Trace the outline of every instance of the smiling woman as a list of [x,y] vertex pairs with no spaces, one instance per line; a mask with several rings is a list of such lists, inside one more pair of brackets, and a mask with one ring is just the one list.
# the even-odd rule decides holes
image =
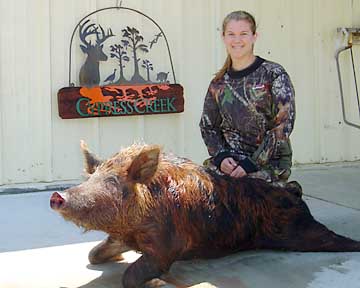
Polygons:
[[236,70],[241,70],[247,67],[254,62],[255,58],[253,51],[254,45],[257,37],[255,21],[250,16],[240,20],[232,19],[226,23],[223,32],[223,40],[227,51],[230,58],[232,62],[232,67]]
[[225,174],[238,178],[248,175],[255,178],[261,178],[276,185],[286,186],[291,172],[292,158],[292,152],[289,137],[294,125],[295,115],[294,90],[289,76],[282,66],[254,55],[253,49],[257,38],[256,27],[256,21],[252,15],[244,11],[234,11],[225,17],[222,27],[222,37],[228,56],[223,66],[216,74],[210,85],[206,95],[200,125],[202,136],[211,157],[203,163],[221,174]]

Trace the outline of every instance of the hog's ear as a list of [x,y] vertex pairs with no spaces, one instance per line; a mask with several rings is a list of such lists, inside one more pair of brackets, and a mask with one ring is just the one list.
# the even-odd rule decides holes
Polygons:
[[97,157],[97,156],[90,152],[86,143],[82,140],[81,139],[80,144],[81,150],[84,156],[84,168],[85,172],[89,174],[93,174],[98,166],[103,162]]
[[128,177],[130,181],[141,183],[144,183],[148,181],[152,178],[156,171],[159,163],[160,147],[156,146],[151,146],[142,150],[138,156],[134,159],[130,166],[128,170]]

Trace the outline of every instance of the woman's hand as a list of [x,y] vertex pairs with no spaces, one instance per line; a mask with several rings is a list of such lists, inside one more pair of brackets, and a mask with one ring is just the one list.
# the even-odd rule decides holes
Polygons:
[[235,178],[239,178],[243,177],[247,175],[246,171],[239,165],[232,171],[232,174],[231,172],[230,176]]
[[237,162],[231,157],[227,157],[229,158],[226,158],[221,162],[220,169],[222,172],[230,176],[235,178],[239,178],[247,175],[247,174],[243,168],[237,164]]

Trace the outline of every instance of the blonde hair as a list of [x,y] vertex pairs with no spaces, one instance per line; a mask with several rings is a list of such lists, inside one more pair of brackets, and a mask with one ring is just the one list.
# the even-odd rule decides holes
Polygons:
[[[238,21],[243,20],[247,21],[250,25],[251,30],[254,35],[256,32],[256,22],[254,17],[249,13],[248,12],[239,10],[240,11],[234,11],[227,15],[224,19],[222,25],[222,34],[224,37],[226,28],[229,22],[233,20]],[[228,70],[231,68],[232,62],[230,55],[228,54],[224,64],[222,68],[215,74],[215,76],[214,81],[218,80],[222,78],[226,72]]]

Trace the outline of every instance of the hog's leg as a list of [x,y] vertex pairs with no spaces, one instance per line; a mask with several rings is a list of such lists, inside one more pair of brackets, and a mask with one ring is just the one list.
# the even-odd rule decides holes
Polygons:
[[314,221],[303,234],[303,240],[298,250],[303,251],[313,251],[342,252],[353,252],[360,251],[360,242],[341,235],[339,235],[330,230],[324,225],[314,220]]
[[124,274],[122,282],[124,288],[133,288],[142,287],[148,281],[158,277],[164,273],[167,272],[170,267],[171,263],[165,264],[160,265],[158,261],[154,258],[148,255],[144,254],[135,262],[128,267]]
[[120,241],[116,240],[115,240],[109,236],[108,238],[104,240],[92,249],[89,253],[88,258],[91,264],[99,264],[112,261],[116,261],[123,260],[121,253],[128,251],[129,249],[125,244]]
[[281,240],[268,239],[262,243],[261,247],[267,249],[276,249],[307,252],[360,252],[360,242],[337,234],[330,230],[325,226],[315,220],[311,220],[306,226],[304,230],[300,228],[298,232],[288,235]]

